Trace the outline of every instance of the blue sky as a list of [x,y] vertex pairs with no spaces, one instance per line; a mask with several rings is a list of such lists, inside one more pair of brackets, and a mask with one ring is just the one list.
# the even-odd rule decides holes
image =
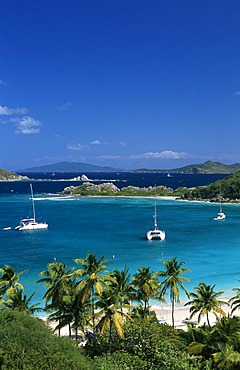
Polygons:
[[192,163],[202,163],[208,159],[230,164],[240,161],[240,1],[234,0],[82,0],[1,0],[0,40],[0,167],[9,170],[15,170],[63,161],[82,162],[118,168],[133,169],[142,167],[168,169]]

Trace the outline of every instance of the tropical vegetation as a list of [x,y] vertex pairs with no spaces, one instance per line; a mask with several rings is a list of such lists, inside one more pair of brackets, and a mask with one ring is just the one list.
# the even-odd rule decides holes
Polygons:
[[207,186],[202,186],[185,190],[182,196],[183,199],[192,200],[209,200],[215,202],[220,202],[220,198],[222,202],[240,202],[240,170],[234,174],[227,177],[221,180],[219,180]]
[[[159,261],[159,271],[153,272],[150,267],[140,267],[131,277],[127,265],[120,271],[116,268],[112,271],[107,271],[107,261],[102,257],[98,258],[90,252],[85,258],[74,259],[74,267],[68,267],[62,262],[55,261],[48,264],[46,269],[40,272],[38,284],[43,284],[46,289],[43,299],[45,306],[41,307],[36,303],[32,303],[34,292],[28,297],[20,280],[25,271],[18,272],[13,266],[5,265],[0,270],[0,369],[47,370],[76,369],[111,370],[126,369],[187,370],[240,369],[240,317],[235,315],[240,307],[240,288],[234,288],[234,296],[227,302],[220,299],[223,291],[217,291],[215,286],[200,282],[193,292],[188,292],[186,284],[190,281],[186,274],[190,272],[183,261],[179,261],[177,257]],[[186,304],[189,308],[190,319],[197,318],[197,325],[189,324],[184,330],[175,327],[175,304],[180,302],[181,291],[190,299]],[[169,298],[172,309],[172,325],[162,323],[151,308],[152,301],[167,302]],[[54,323],[54,330],[35,314],[44,309],[48,322]],[[69,327],[69,337],[60,336],[63,326]],[[210,315],[214,315],[215,322],[210,321]],[[228,315],[224,310],[229,306]]]

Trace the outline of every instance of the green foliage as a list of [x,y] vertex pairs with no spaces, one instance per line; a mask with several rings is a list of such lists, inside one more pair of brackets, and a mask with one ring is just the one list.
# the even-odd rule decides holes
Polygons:
[[126,322],[124,326],[125,340],[121,339],[115,335],[111,349],[111,354],[107,353],[108,349],[107,340],[107,334],[98,337],[97,341],[88,344],[86,348],[88,353],[93,357],[99,355],[98,359],[95,358],[96,367],[93,369],[102,370],[134,369],[177,370],[195,370],[200,369],[199,364],[186,353],[177,349],[176,347],[167,343],[168,339],[175,335],[176,331],[170,326],[142,319],[134,319],[136,320]]
[[106,354],[95,359],[94,364],[93,370],[137,370],[142,369],[140,370],[145,370],[149,369],[146,361],[142,360],[137,356],[132,355],[124,351],[118,351],[114,352],[116,353]]
[[167,343],[163,341],[160,341],[157,347],[154,362],[154,369],[157,370],[195,370],[200,369],[200,364],[196,360],[192,358],[186,353],[182,351],[177,350],[174,346]]
[[115,186],[108,183],[104,183],[100,185],[96,185],[87,183],[83,183],[82,185],[75,187],[66,188],[65,192],[71,192],[72,195],[91,196],[138,196],[147,197],[162,196],[173,195],[173,188],[167,188],[166,186],[162,186],[143,188],[132,186],[124,187],[120,189]]
[[192,200],[196,199],[199,200],[206,200],[219,201],[219,192],[221,188],[222,200],[228,201],[230,200],[234,201],[240,199],[240,170],[238,172],[234,174],[207,186],[203,187],[197,187],[193,189],[187,189],[182,197],[182,198]]
[[13,311],[3,310],[0,313],[0,369],[5,370],[66,370],[70,369],[81,370],[89,370],[92,368],[90,360],[87,359],[73,341],[68,338],[60,338],[55,336],[42,320],[31,317],[25,313]]

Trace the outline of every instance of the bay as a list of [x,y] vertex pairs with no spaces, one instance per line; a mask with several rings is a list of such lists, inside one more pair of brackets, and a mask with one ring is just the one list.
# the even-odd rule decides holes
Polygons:
[[[48,263],[55,260],[65,262],[68,267],[77,266],[74,262],[75,258],[85,257],[89,251],[100,257],[105,256],[109,270],[115,268],[122,269],[125,265],[128,266],[132,275],[141,267],[151,267],[152,271],[157,271],[164,268],[160,261],[177,256],[178,260],[186,262],[186,266],[193,271],[185,275],[192,281],[186,287],[190,292],[201,280],[207,284],[216,284],[216,290],[224,290],[226,296],[232,296],[232,288],[238,286],[238,280],[240,276],[240,268],[238,259],[240,239],[240,204],[224,204],[223,209],[227,216],[225,221],[213,221],[213,217],[217,214],[219,206],[213,203],[189,202],[166,199],[157,199],[158,219],[159,227],[167,232],[165,241],[147,241],[146,236],[146,231],[153,226],[153,213],[154,199],[150,198],[84,197],[69,198],[58,195],[52,195],[41,194],[35,195],[37,214],[42,215],[49,225],[49,229],[35,232],[19,232],[14,230],[24,212],[29,201],[29,195],[25,192],[0,194],[0,238],[1,242],[0,265],[9,264],[15,267],[18,271],[27,270],[20,280],[24,284],[26,295],[36,291],[33,302],[41,302],[45,289],[41,284],[35,284],[39,277],[39,272],[46,269]],[[2,230],[10,225],[12,230]],[[186,299],[183,295],[182,300]]]

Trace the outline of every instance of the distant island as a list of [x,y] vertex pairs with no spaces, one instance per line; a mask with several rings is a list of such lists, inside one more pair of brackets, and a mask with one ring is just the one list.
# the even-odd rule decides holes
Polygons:
[[235,173],[240,170],[240,163],[236,163],[231,165],[227,165],[220,162],[207,161],[202,164],[193,164],[178,168],[172,169],[152,169],[144,168],[129,170],[122,169],[110,167],[105,167],[86,163],[70,162],[58,162],[58,163],[41,166],[28,168],[17,172],[56,172],[127,172],[158,173],[174,173],[197,174],[230,174]]
[[237,163],[229,165],[224,164],[220,162],[207,161],[202,164],[194,164],[185,166],[173,169],[150,169],[144,168],[132,170],[127,170],[110,167],[105,167],[91,164],[87,163],[69,162],[60,162],[53,164],[43,166],[35,167],[28,168],[20,171],[12,172],[0,169],[0,181],[28,180],[28,176],[22,176],[22,174],[34,172],[43,173],[58,173],[60,172],[65,173],[69,172],[76,173],[104,172],[124,172],[147,173],[172,173],[195,174],[233,174],[240,171],[240,163]]
[[207,161],[202,164],[193,164],[178,168],[172,169],[153,169],[151,170],[143,168],[135,170],[135,172],[146,173],[152,172],[167,173],[165,172],[174,173],[197,174],[231,174],[235,173],[240,170],[240,163],[236,163],[231,165],[227,165],[220,162]]
[[118,169],[106,166],[106,167],[90,164],[86,163],[70,162],[58,162],[58,163],[41,166],[28,168],[27,169],[16,171],[19,172],[44,172],[48,173],[53,172],[110,172],[123,171],[125,170],[119,169]]

